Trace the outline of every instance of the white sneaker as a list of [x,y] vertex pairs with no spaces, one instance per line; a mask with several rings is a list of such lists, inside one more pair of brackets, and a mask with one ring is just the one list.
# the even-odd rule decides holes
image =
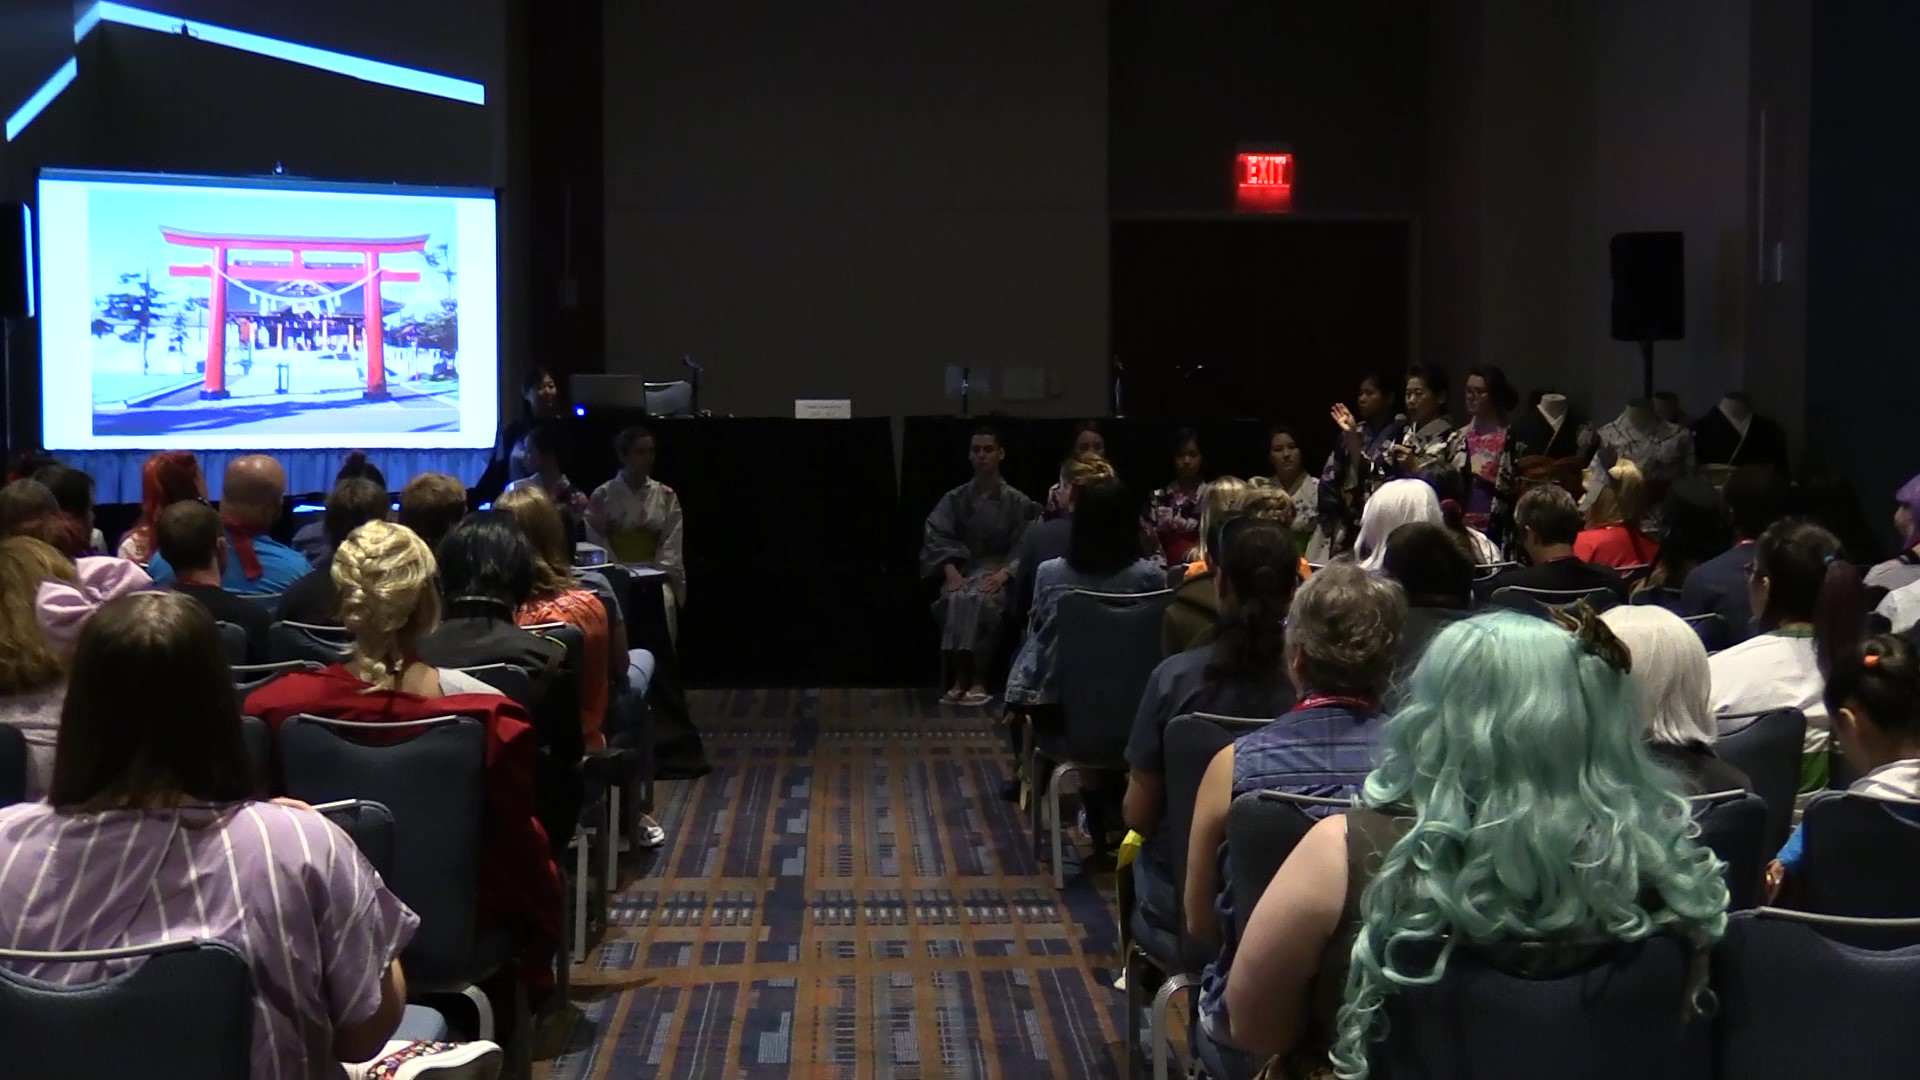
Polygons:
[[639,819],[638,838],[638,845],[644,849],[657,849],[665,843],[666,837],[665,829],[656,822],[651,816],[644,815]]
[[503,1057],[501,1048],[491,1041],[460,1042],[389,1042],[379,1056],[368,1062],[345,1066],[350,1080],[497,1080]]

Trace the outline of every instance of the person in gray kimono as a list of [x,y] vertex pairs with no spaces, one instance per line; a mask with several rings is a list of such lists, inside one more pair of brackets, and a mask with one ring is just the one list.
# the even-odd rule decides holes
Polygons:
[[1039,515],[1039,505],[1003,480],[1000,469],[1006,452],[998,431],[985,426],[975,429],[968,450],[975,478],[943,495],[926,522],[920,563],[923,575],[941,579],[941,593],[931,609],[942,629],[941,644],[948,687],[943,702],[973,706],[987,705],[992,699],[983,681],[1005,620],[1009,585],[1019,569],[1012,554],[1026,529]]

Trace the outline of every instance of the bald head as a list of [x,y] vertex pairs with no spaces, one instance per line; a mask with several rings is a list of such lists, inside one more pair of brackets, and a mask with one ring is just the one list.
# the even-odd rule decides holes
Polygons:
[[287,483],[284,469],[276,459],[267,455],[255,454],[238,457],[226,468],[221,506],[224,513],[262,528],[272,525],[280,513]]

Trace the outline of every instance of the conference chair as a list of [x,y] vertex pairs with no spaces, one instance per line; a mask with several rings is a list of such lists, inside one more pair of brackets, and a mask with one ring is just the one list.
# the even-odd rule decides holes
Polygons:
[[1804,854],[1795,878],[1795,906],[1809,911],[1842,916],[1877,918],[1920,918],[1920,806],[1831,791],[1817,794],[1808,802],[1801,823]]
[[1681,610],[1681,589],[1663,586],[1644,588],[1634,593],[1629,602],[1635,606],[1658,606],[1678,614]]
[[402,956],[411,995],[457,993],[471,1000],[478,1016],[477,1038],[492,1039],[496,1027],[491,1004],[477,984],[509,964],[515,951],[511,938],[503,932],[476,933],[475,916],[482,824],[485,813],[484,779],[486,736],[483,724],[472,717],[448,716],[394,724],[341,721],[303,714],[285,721],[278,731],[277,748],[286,794],[313,804],[354,799],[377,801],[389,809],[394,821],[394,866],[384,878],[394,894],[421,917],[420,929]]
[[216,625],[221,639],[223,650],[230,665],[242,665],[247,662],[248,640],[245,630],[237,624],[217,620]]
[[[247,957],[227,942],[194,939],[94,951],[46,952],[0,949],[0,1069],[6,1076],[49,1080],[249,1080],[254,988]],[[30,975],[45,964],[87,963],[112,966],[124,962],[130,967],[89,982],[62,986]]]
[[260,593],[244,593],[238,594],[243,598],[258,605],[269,613],[276,613],[280,608],[284,598],[284,592],[264,592]]
[[1757,906],[1764,871],[1775,849],[1767,849],[1768,807],[1759,796],[1750,792],[1733,790],[1692,796],[1689,800],[1701,830],[1699,841],[1724,862],[1730,910],[1743,910]]
[[1312,796],[1274,790],[1248,792],[1234,799],[1229,810],[1226,832],[1236,939],[1243,937],[1251,914],[1276,872],[1317,821],[1312,812],[1317,809],[1322,816],[1352,809],[1352,800]]
[[248,694],[285,674],[295,671],[319,671],[324,667],[321,663],[306,659],[295,659],[256,665],[237,664],[232,666],[235,692],[243,707]]
[[251,716],[242,716],[242,733],[253,783],[252,790],[257,797],[268,798],[276,788],[272,762],[273,739],[271,731],[262,718]]
[[1563,610],[1575,608],[1584,600],[1599,610],[1606,610],[1620,603],[1618,594],[1610,588],[1599,588],[1579,590],[1555,590],[1516,585],[1509,585],[1494,590],[1489,598],[1489,605],[1547,617],[1555,609]]
[[1717,613],[1706,613],[1701,615],[1683,616],[1683,620],[1693,629],[1709,653],[1718,652],[1728,647],[1731,642],[1731,632],[1726,620],[1723,616]]
[[534,691],[531,675],[523,668],[505,663],[493,663],[453,669],[475,678],[491,687],[510,699],[528,708],[530,713],[539,700]]
[[342,799],[313,805],[313,809],[324,816],[346,833],[369,864],[384,880],[392,874],[395,864],[395,820],[391,810],[379,802],[360,799]]
[[[1664,934],[1633,943],[1602,941],[1589,944],[1458,943],[1437,983],[1398,987],[1385,999],[1387,1037],[1370,1049],[1371,1075],[1392,1080],[1609,1080],[1710,1080],[1714,1075],[1711,1024],[1687,1010],[1696,947],[1676,936]],[[1439,949],[1437,945],[1396,947],[1395,961],[1400,970],[1427,970]]]
[[1045,814],[1037,791],[1034,799],[1036,856],[1041,855],[1040,829],[1051,827],[1053,873],[1057,890],[1065,887],[1060,788],[1067,775],[1078,779],[1089,771],[1125,773],[1124,753],[1132,721],[1147,681],[1160,659],[1160,623],[1173,594],[1170,589],[1138,594],[1109,594],[1075,589],[1061,598],[1055,659],[1061,724],[1058,731],[1040,731],[1029,725],[1028,776],[1037,782],[1043,763],[1054,763],[1045,793]]
[[28,766],[28,748],[23,734],[18,728],[0,724],[0,807],[11,805],[24,801]]
[[1720,716],[1714,753],[1749,777],[1754,792],[1762,798],[1768,810],[1764,849],[1770,854],[1778,851],[1790,834],[1800,779],[1801,760],[1806,724],[1804,715],[1795,708],[1762,713]]
[[1476,564],[1473,568],[1473,580],[1477,582],[1486,581],[1508,570],[1517,568],[1519,564],[1511,561],[1502,561],[1484,564]]
[[[1920,1015],[1920,919],[1850,919],[1769,908],[1734,914],[1713,956],[1712,982],[1718,999],[1714,1025],[1721,1076],[1731,1080],[1802,1080],[1811,1076],[1839,1080],[1906,1080],[1916,1074],[1911,1035],[1913,1018]],[[1862,944],[1875,937],[1901,944]]]
[[[1149,925],[1137,911],[1127,914],[1131,946],[1128,952],[1129,1069],[1140,1049],[1142,1007],[1138,994],[1146,982],[1142,964],[1156,969],[1164,977],[1147,1008],[1147,1028],[1153,1040],[1150,1055],[1154,1080],[1169,1080],[1168,1014],[1173,994],[1197,988],[1204,966],[1214,958],[1214,948],[1185,934],[1184,889],[1194,810],[1201,782],[1214,757],[1238,737],[1270,723],[1270,718],[1236,718],[1196,712],[1175,717],[1164,731],[1165,799],[1163,815],[1172,888],[1174,934]],[[1210,851],[1198,857],[1214,858]]]
[[343,662],[349,656],[353,636],[343,627],[325,626],[280,620],[269,627],[269,659],[274,662],[297,660],[309,660],[324,666]]

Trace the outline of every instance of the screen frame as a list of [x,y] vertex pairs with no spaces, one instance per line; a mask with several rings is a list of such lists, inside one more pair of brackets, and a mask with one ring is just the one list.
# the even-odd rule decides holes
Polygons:
[[[48,181],[152,186],[158,188],[224,188],[255,191],[486,200],[492,207],[494,303],[492,320],[496,354],[493,391],[494,407],[489,418],[486,447],[459,445],[428,446],[417,440],[395,446],[378,436],[344,436],[337,442],[322,446],[307,437],[294,446],[279,445],[271,435],[243,437],[246,446],[226,446],[233,438],[211,440],[220,445],[198,446],[191,449],[221,451],[259,447],[290,450],[336,450],[351,447],[371,450],[475,452],[494,446],[501,426],[501,404],[505,390],[504,336],[507,301],[503,286],[504,189],[482,185],[400,183],[325,179],[286,174],[227,175],[49,166],[36,169],[30,214],[34,226],[27,239],[31,264],[27,288],[40,300],[40,322],[45,323],[45,248],[49,242],[43,214],[38,213],[41,192]],[[46,394],[42,385],[30,418],[46,449],[67,452],[117,452],[144,453],[157,448],[125,445],[126,441],[146,436],[98,436],[86,446],[46,446]],[[41,325],[33,371],[42,384],[47,372],[47,329]],[[477,432],[464,440],[477,442]]]

